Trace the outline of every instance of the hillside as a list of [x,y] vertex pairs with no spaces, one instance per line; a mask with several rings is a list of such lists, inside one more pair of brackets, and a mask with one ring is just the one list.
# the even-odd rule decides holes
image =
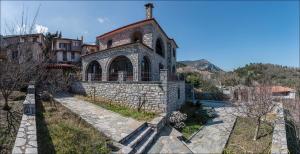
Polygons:
[[203,71],[216,72],[221,72],[219,71],[223,72],[223,70],[210,62],[204,59],[199,59],[201,60],[189,61],[179,61],[177,65],[179,67],[186,67],[188,66],[199,71]]
[[283,66],[279,65],[269,64],[256,63],[252,63],[236,69],[232,72],[230,73],[235,73],[239,78],[244,79],[250,76],[254,80],[258,82],[262,82],[265,80],[272,81],[272,84],[286,86],[300,90],[300,69]]

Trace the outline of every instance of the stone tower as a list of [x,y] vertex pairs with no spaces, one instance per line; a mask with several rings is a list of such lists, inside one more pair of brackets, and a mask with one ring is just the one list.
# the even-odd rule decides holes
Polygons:
[[154,7],[152,3],[147,3],[146,5],[145,3],[146,11],[146,19],[152,19],[153,18],[152,14],[152,10]]

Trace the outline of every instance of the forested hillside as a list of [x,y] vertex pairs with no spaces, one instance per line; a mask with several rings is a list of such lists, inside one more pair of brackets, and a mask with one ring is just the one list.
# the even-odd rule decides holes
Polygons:
[[300,69],[283,66],[279,65],[269,64],[256,63],[252,63],[244,66],[233,71],[241,78],[245,78],[249,76],[250,74],[253,78],[253,79],[259,82],[263,82],[261,81],[266,80],[272,81],[273,84],[278,84],[286,86],[293,87],[299,84],[300,84]]

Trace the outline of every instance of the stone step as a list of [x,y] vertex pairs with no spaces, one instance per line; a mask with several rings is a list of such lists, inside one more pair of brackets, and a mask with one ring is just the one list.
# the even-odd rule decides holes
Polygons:
[[125,137],[121,140],[118,142],[126,146],[136,139],[138,136],[144,132],[144,130],[148,128],[147,123],[145,123],[143,124],[131,133]]
[[152,131],[153,131],[151,127],[146,127],[148,128],[144,129],[144,131],[138,135],[135,139],[131,141],[131,143],[126,146],[128,146],[132,148],[136,147],[144,138],[149,137],[149,135],[151,132]]
[[148,149],[146,148],[149,148],[154,140],[157,133],[157,132],[152,129],[151,129],[150,133],[147,134],[147,137],[144,137],[142,141],[138,142],[140,143],[136,145],[133,149],[134,153],[138,153],[139,154],[144,152]]

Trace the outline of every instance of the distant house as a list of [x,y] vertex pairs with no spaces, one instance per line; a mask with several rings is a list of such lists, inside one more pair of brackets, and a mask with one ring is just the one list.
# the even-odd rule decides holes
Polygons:
[[45,38],[43,34],[37,33],[39,34],[13,35],[1,36],[1,44],[0,57],[1,61],[5,61],[21,63],[28,61],[42,61],[44,57],[43,55],[43,51],[45,47],[44,40]]
[[81,38],[81,40],[76,39],[62,38],[55,38],[53,41],[52,49],[55,53],[56,57],[56,62],[59,63],[71,64],[75,64],[80,62],[81,51],[81,47],[83,43],[83,38]]
[[272,89],[272,93],[273,97],[278,98],[293,99],[295,99],[296,95],[296,90],[292,89],[288,87],[278,86],[273,86]]

